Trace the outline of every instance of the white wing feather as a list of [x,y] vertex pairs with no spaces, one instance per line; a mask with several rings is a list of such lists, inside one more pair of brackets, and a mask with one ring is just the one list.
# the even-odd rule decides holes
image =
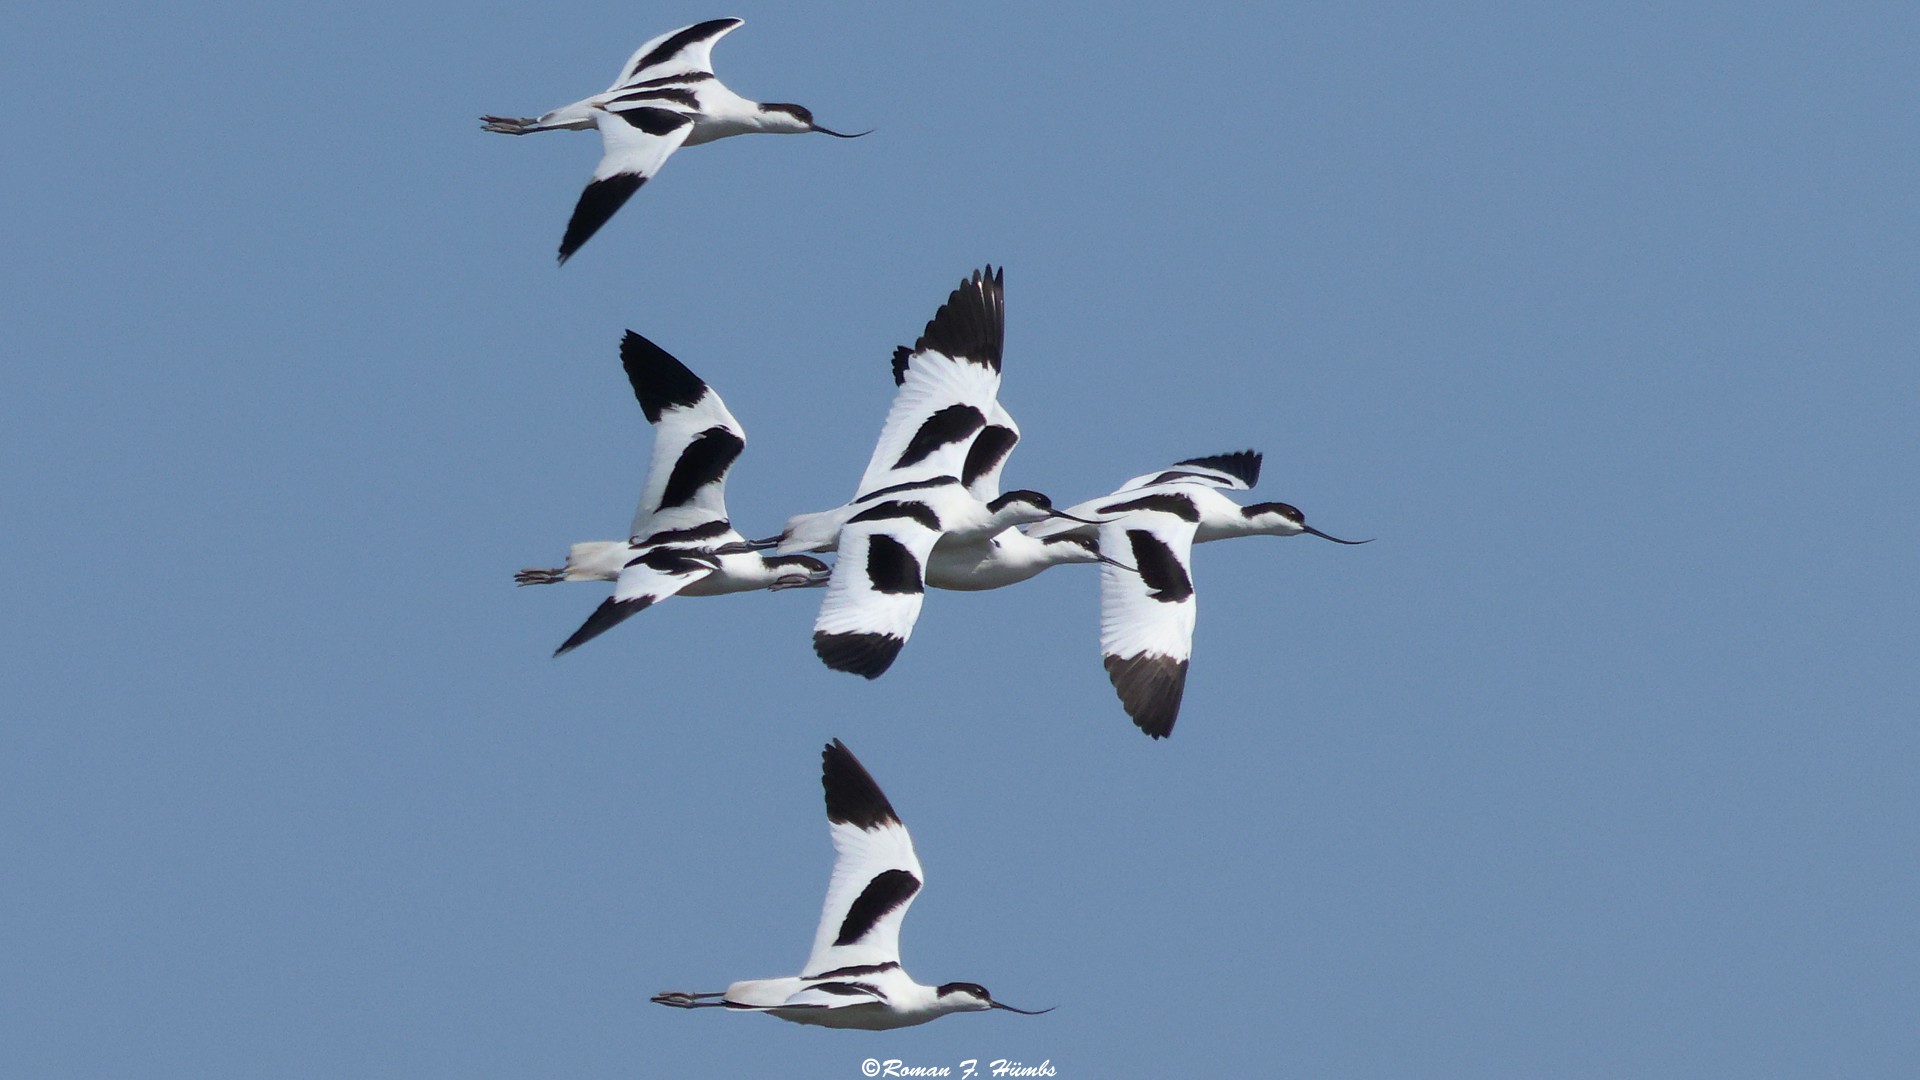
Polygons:
[[[842,527],[836,551],[836,571],[828,584],[814,628],[818,634],[883,634],[904,641],[910,636],[924,600],[925,563],[941,534],[908,518],[888,518],[853,522]],[[921,587],[908,592],[880,591],[869,570],[875,536],[884,536],[907,550],[918,563],[916,576]]]
[[971,437],[947,443],[916,462],[900,465],[900,460],[926,421],[954,405],[976,409],[982,421],[994,411],[1001,375],[990,367],[928,349],[913,353],[857,491],[857,496],[897,484],[919,481],[945,475],[960,477]]
[[836,857],[813,946],[803,971],[806,978],[846,967],[899,963],[899,929],[912,902],[911,896],[881,917],[865,935],[845,945],[835,943],[851,907],[875,878],[890,871],[905,872],[924,885],[925,877],[906,827],[896,819],[869,830],[847,822],[829,823]]
[[[1196,524],[1169,513],[1133,510],[1099,526],[1099,546],[1101,553],[1139,570],[1101,564],[1101,652],[1107,656],[1127,658],[1150,653],[1177,661],[1189,659],[1197,608],[1188,567]],[[1137,541],[1136,532],[1146,537]]]
[[[652,134],[622,119],[618,112],[595,107],[590,113],[603,138],[603,155],[592,176],[593,181],[602,181],[618,175],[636,175],[645,179],[655,176],[663,164],[685,141],[694,125],[685,122],[662,134]],[[648,108],[660,109],[660,106],[649,104]],[[663,111],[676,112],[681,110],[668,108]]]
[[[680,28],[663,34],[644,43],[630,56],[609,88],[615,90],[636,81],[702,72],[711,73],[711,49],[720,39],[744,23],[740,18],[726,18]],[[702,27],[707,28],[707,32],[673,52],[640,69],[641,63],[654,51],[676,36]]]
[[745,445],[745,432],[710,385],[699,401],[692,407],[671,407],[662,411],[656,430],[643,491],[628,535],[641,536],[728,520],[725,498],[726,471],[722,471],[718,479],[700,486],[689,500],[677,506],[663,508],[659,505],[675,469],[690,446],[728,442],[729,435],[740,447]]

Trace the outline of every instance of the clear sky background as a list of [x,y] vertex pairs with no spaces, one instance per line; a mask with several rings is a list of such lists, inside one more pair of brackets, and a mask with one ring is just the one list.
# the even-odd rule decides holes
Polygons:
[[[1026,4],[348,4],[22,5],[0,32],[5,369],[0,865],[0,1074],[12,1077],[856,1077],[862,1058],[1051,1060],[1062,1078],[1894,1076],[1919,1061],[1915,507],[1920,168],[1911,5],[1109,5],[1098,19]],[[1073,502],[1177,458],[1254,447],[1267,453],[1258,499],[1285,499],[1360,548],[1262,537],[1198,549],[1199,626],[1184,713],[1171,740],[1151,743],[1122,714],[1098,661],[1096,574],[1073,566],[997,594],[933,594],[901,662],[875,684],[823,669],[808,646],[818,592],[672,601],[559,661],[548,654],[606,594],[594,585],[515,590],[511,573],[626,527],[650,440],[616,359],[623,328],[648,334],[716,385],[750,434],[728,496],[749,536],[850,494],[891,396],[888,360],[972,268],[1007,266],[1006,401],[1027,431],[1007,479]],[[992,1012],[879,1035],[650,1006],[649,994],[798,971],[830,867],[817,752],[836,736],[865,760],[912,830],[930,879],[904,930],[906,966],[921,981],[974,980],[1043,1018]],[[715,53],[720,76],[747,97],[800,102],[861,139],[747,137],[683,152],[564,269],[553,250],[600,147],[593,134],[485,135],[480,113],[536,114],[599,90],[642,39],[720,14],[749,19]]]

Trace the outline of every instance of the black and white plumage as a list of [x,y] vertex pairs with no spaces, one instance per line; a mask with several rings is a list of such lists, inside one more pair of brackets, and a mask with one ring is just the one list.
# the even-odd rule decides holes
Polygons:
[[[1185,484],[1200,514],[1194,542],[1204,542],[1252,535],[1295,536],[1307,533],[1339,544],[1356,545],[1371,541],[1344,541],[1305,524],[1303,513],[1288,503],[1268,502],[1242,505],[1220,493],[1224,490],[1248,491],[1258,482],[1263,454],[1248,450],[1185,460],[1163,469],[1131,478],[1111,494],[1070,507],[1066,514],[1084,516],[1097,513],[1099,506],[1125,494],[1169,484]],[[1039,521],[1027,530],[1030,535],[1043,538],[1067,535],[1094,536],[1096,527],[1062,515],[1060,520]]]
[[[1056,513],[1046,495],[1021,489],[985,501],[975,496],[963,478],[976,438],[996,414],[1004,335],[1004,274],[990,267],[976,272],[953,291],[912,347],[896,350],[893,361],[897,392],[854,498],[839,508],[791,517],[775,544],[781,553],[836,550],[838,571],[830,581],[814,631],[815,650],[827,667],[872,678],[886,672],[906,643],[922,606],[929,557],[938,543],[989,538],[1017,524],[1042,520]],[[997,479],[997,464],[977,470]]]
[[1098,526],[1098,548],[1111,558],[1130,561],[1132,570],[1102,565],[1100,643],[1104,665],[1126,711],[1143,732],[1156,739],[1168,736],[1177,718],[1189,664],[1197,604],[1190,568],[1190,554],[1199,515],[1188,493],[1166,489],[1109,503],[1111,517]]
[[851,752],[837,738],[823,750],[822,783],[836,858],[812,949],[800,976],[735,982],[722,993],[662,992],[651,1000],[678,1008],[720,1008],[767,1013],[792,1022],[828,1027],[880,1030],[920,1025],[949,1013],[992,1009],[1037,1014],[995,1002],[984,988],[975,983],[916,984],[901,966],[898,935],[908,909],[926,879],[907,831],[881,789]]
[[515,575],[521,585],[590,580],[615,580],[614,592],[555,653],[572,650],[650,606],[675,594],[708,595],[825,584],[830,572],[825,563],[807,556],[769,556],[754,551],[731,525],[724,501],[725,477],[746,445],[744,431],[716,392],[675,357],[630,329],[621,343],[622,362],[634,393],[655,434],[643,491],[626,540],[574,543],[564,568],[522,570]]
[[1131,478],[1112,494],[1076,505],[1069,512],[1098,519],[1096,527],[1054,520],[1035,524],[1027,531],[1034,536],[1054,540],[1077,537],[1096,541],[1101,555],[1127,566],[1102,565],[1101,644],[1104,665],[1124,708],[1142,731],[1156,739],[1169,735],[1179,714],[1190,658],[1198,604],[1190,568],[1193,543],[1246,535],[1314,535],[1343,545],[1368,542],[1341,540],[1306,525],[1300,510],[1282,502],[1240,506],[1221,491],[1250,489],[1258,481],[1262,455],[1250,450],[1185,460],[1158,471]]
[[684,27],[648,41],[631,56],[607,91],[530,119],[483,115],[484,130],[517,135],[549,130],[583,130],[596,126],[602,135],[604,154],[576,205],[559,248],[559,261],[564,264],[678,149],[746,133],[821,133],[843,138],[857,138],[816,125],[809,110],[790,103],[757,103],[738,96],[718,81],[711,70],[710,51],[719,39],[744,23],[740,18],[723,18]]
[[[1039,540],[1015,526],[990,535],[942,536],[926,562],[926,585],[950,591],[982,591],[1006,587],[1029,579],[1056,565],[1110,561],[1101,554],[1094,539],[1074,533]],[[970,494],[988,504],[1000,497],[999,479],[1010,455],[1020,438],[1020,427],[999,401],[968,449],[961,479]]]

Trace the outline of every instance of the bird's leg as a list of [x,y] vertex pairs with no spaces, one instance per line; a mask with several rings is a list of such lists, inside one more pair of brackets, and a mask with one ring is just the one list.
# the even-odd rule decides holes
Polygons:
[[652,1002],[678,1008],[723,1007],[725,1002],[715,1001],[706,1001],[705,999],[724,997],[724,992],[700,993],[676,992],[661,992],[651,998]]
[[483,130],[499,133],[518,135],[529,133],[538,122],[538,118],[528,117],[517,118],[486,115],[481,117],[483,124]]
[[516,584],[520,586],[557,583],[563,581],[565,577],[565,568],[526,568],[516,572],[514,576]]
[[793,588],[823,587],[829,583],[829,579],[825,577],[816,578],[811,575],[787,575],[781,577],[768,587],[769,591],[778,591]]

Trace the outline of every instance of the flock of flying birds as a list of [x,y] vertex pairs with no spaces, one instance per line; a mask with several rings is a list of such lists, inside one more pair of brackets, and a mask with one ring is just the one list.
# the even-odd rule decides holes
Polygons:
[[[1250,490],[1258,480],[1262,455],[1250,450],[1194,458],[1131,478],[1109,494],[1061,510],[1037,490],[1001,490],[1001,476],[1021,431],[999,400],[1004,336],[1004,273],[987,266],[955,288],[915,342],[891,357],[896,394],[855,495],[840,507],[792,516],[778,535],[752,541],[734,529],[723,498],[727,475],[745,447],[745,432],[712,386],[659,346],[629,329],[621,345],[621,363],[655,435],[644,487],[626,539],[574,543],[563,567],[518,571],[519,585],[610,580],[614,591],[555,652],[564,655],[668,597],[823,587],[813,635],[814,650],[828,667],[874,679],[888,670],[910,637],[928,588],[969,591],[1007,587],[1065,563],[1097,563],[1101,577],[1100,645],[1108,675],[1126,712],[1147,736],[1166,738],[1178,716],[1189,664],[1196,606],[1189,558],[1194,543],[1249,535],[1310,536],[1353,545],[1309,526],[1298,508],[1279,502],[1241,504],[1223,493]],[[1008,1009],[974,983],[917,984],[899,966],[898,927],[925,878],[904,827],[874,780],[837,739],[823,753],[823,786],[837,859],[811,954],[800,976],[739,982],[718,993],[661,993],[653,1001],[680,1008],[723,1007],[828,1027],[883,1029],[923,1023],[949,1012]],[[798,104],[750,102],[720,84],[711,71],[710,49],[742,19],[701,22],[657,37],[637,49],[608,90],[536,118],[482,117],[485,130],[508,134],[598,128],[605,153],[573,210],[559,249],[563,265],[680,148],[751,132],[844,134],[822,127]]]

